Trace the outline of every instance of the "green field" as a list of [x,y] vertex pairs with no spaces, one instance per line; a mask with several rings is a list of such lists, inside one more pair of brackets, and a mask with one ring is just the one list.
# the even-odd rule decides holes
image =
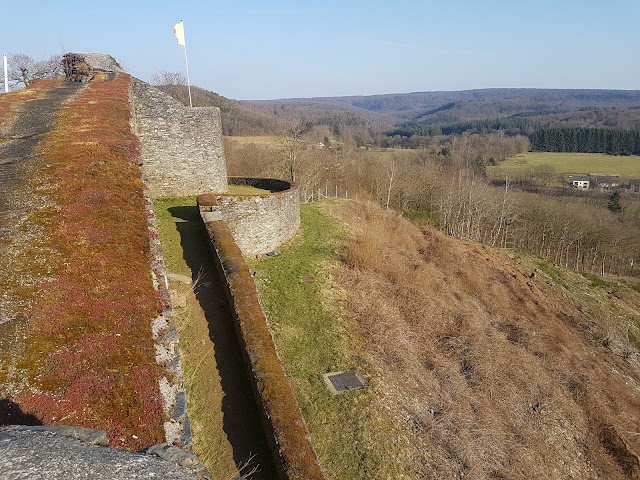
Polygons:
[[227,193],[230,195],[239,195],[237,196],[245,195],[247,196],[252,195],[263,195],[271,193],[269,190],[262,189],[248,185],[235,185],[229,184]]
[[618,175],[623,178],[640,178],[640,156],[612,156],[604,154],[571,153],[528,152],[509,159],[497,166],[487,166],[487,177],[492,178],[518,178],[542,169],[553,170],[555,174],[570,175],[585,175],[589,174],[612,175]]

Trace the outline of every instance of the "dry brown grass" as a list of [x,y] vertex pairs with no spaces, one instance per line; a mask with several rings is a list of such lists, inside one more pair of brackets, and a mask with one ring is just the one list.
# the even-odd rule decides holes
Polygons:
[[405,430],[408,440],[401,470],[413,477],[466,478],[640,478],[640,371],[632,356],[619,357],[596,341],[585,326],[594,321],[557,293],[541,277],[529,278],[530,271],[507,256],[504,252],[449,238],[431,228],[419,229],[397,215],[381,211],[376,205],[352,203],[336,210],[336,214],[355,229],[352,241],[341,251],[343,265],[336,274],[337,281],[349,294],[345,307],[364,336],[372,387]]

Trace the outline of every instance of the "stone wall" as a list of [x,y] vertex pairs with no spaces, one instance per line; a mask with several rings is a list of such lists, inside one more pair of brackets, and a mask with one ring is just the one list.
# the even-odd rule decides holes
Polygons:
[[152,198],[195,195],[206,192],[227,192],[226,166],[224,156],[220,112],[216,107],[203,107],[189,108],[181,104],[165,93],[138,79],[133,79],[130,95],[133,131],[141,141],[140,161],[145,182],[150,190]]
[[216,194],[217,207],[222,213],[233,234],[234,238],[244,255],[255,255],[262,254],[272,251],[295,234],[300,226],[300,213],[298,189],[296,185],[282,180],[230,177],[228,183],[248,185],[267,190],[272,193],[261,195],[245,195],[241,196],[221,194]]
[[69,426],[0,426],[0,479],[46,479],[50,480],[73,479],[109,480],[116,478],[136,479],[161,478],[176,480],[201,480],[210,478],[208,471],[199,461],[196,456],[165,443],[152,446],[143,452],[132,452],[108,447],[109,441],[105,431]]
[[91,53],[80,53],[75,55],[81,56],[84,61],[93,69],[108,72],[125,72],[122,68],[118,63],[112,56],[107,54]]
[[292,388],[286,376],[269,329],[266,316],[262,308],[253,277],[228,225],[222,218],[222,212],[215,210],[217,202],[215,194],[199,195],[197,201],[206,230],[214,261],[225,289],[225,293],[233,318],[237,335],[264,430],[280,480],[325,480],[319,464],[309,433]]

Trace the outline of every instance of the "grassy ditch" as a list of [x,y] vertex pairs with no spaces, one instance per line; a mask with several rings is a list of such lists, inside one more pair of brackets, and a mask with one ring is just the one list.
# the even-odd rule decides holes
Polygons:
[[382,478],[385,474],[385,464],[395,448],[379,440],[390,435],[393,428],[376,407],[376,399],[371,391],[349,392],[335,397],[330,394],[322,378],[324,373],[354,368],[363,371],[362,340],[351,326],[341,316],[337,306],[343,295],[331,280],[331,272],[338,263],[338,250],[348,237],[348,232],[327,212],[333,203],[315,203],[301,206],[301,233],[282,249],[281,257],[267,257],[250,261],[250,268],[254,271],[262,302],[265,308],[276,345],[310,431],[315,449],[327,478]]
[[248,384],[241,355],[230,316],[206,240],[206,234],[193,197],[155,199],[154,204],[173,304],[176,324],[180,335],[180,350],[195,450],[200,460],[209,470],[213,478],[225,479],[248,473],[256,466],[261,472],[250,477],[255,480],[272,478],[272,469],[269,456]]
[[[190,283],[169,278],[169,286],[174,308],[176,325],[180,336],[179,344],[188,402],[188,410],[193,429],[195,451],[202,463],[207,467],[214,478],[223,478],[235,472],[232,448],[225,435],[222,405],[223,393],[219,374],[216,368],[215,352],[213,343],[210,339],[206,318],[200,312]],[[194,197],[155,199],[154,204],[167,274],[180,274],[192,280],[192,272],[183,255],[182,237],[189,239],[192,247],[197,245],[197,238],[204,238],[204,228],[199,216]],[[202,254],[207,255],[205,243]]]

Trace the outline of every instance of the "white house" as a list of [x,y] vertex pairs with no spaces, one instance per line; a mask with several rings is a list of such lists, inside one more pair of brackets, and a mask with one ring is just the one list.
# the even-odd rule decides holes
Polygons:
[[588,176],[581,176],[577,175],[572,177],[572,184],[573,188],[582,189],[589,189],[590,183],[590,177]]

